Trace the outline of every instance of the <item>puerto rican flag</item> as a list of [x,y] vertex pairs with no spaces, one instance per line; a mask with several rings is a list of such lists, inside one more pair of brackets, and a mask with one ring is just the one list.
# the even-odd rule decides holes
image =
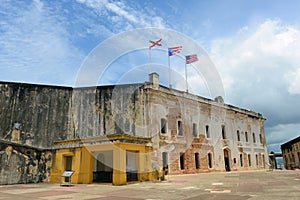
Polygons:
[[186,58],[186,64],[188,64],[198,61],[198,59],[197,54],[193,54],[191,55],[187,55]]
[[168,49],[168,55],[171,56],[178,54],[182,51],[182,46],[176,46],[178,47],[173,47]]

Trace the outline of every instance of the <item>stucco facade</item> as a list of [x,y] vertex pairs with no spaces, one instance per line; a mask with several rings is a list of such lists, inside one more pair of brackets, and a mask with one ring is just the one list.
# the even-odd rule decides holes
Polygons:
[[[149,97],[150,123],[152,125],[149,133],[153,143],[154,158],[161,166],[165,165],[162,160],[167,159],[167,164],[169,167],[169,173],[175,174],[184,173],[194,173],[210,171],[220,171],[261,169],[265,168],[267,156],[267,152],[264,131],[264,119],[261,114],[250,111],[225,104],[220,96],[212,100],[175,90],[171,90],[161,86],[155,88],[155,83],[146,88],[146,93]],[[161,125],[163,121],[166,125]]]
[[147,145],[151,140],[149,139],[141,138],[125,135],[119,135],[115,134],[105,137],[97,137],[88,139],[63,141],[64,142],[58,142],[54,144],[54,150],[53,167],[51,173],[50,182],[55,182],[57,183],[61,181],[61,175],[65,170],[74,171],[74,175],[71,178],[71,183],[83,183],[85,184],[95,182],[107,182],[116,185],[123,185],[131,181],[142,181],[153,180],[157,178],[152,175],[151,156],[152,148]]

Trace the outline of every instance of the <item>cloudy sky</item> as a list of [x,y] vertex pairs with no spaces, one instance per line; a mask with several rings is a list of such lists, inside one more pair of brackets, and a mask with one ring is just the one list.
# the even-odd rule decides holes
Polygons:
[[[196,0],[174,0],[170,1],[152,0],[139,1],[129,0],[32,0],[17,1],[9,0],[0,0],[0,81],[9,81],[73,86],[80,68],[85,59],[99,44],[117,34],[139,28],[152,27],[173,30],[183,34],[197,42],[208,55],[215,66],[223,83],[226,103],[261,113],[267,119],[265,126],[269,151],[280,151],[279,145],[300,135],[300,17],[299,13],[300,1],[258,0],[249,1],[221,0],[200,1]],[[118,82],[123,73],[132,69],[132,64],[136,65],[135,54],[121,57],[112,63],[118,69],[108,75],[100,84],[110,84]],[[201,93],[203,84],[196,85],[201,81],[190,75],[190,84],[194,86],[194,90],[200,95],[206,96],[205,92]],[[131,76],[130,81],[139,82],[138,76]],[[162,55],[156,51],[157,57]],[[166,65],[164,60],[160,65]]]

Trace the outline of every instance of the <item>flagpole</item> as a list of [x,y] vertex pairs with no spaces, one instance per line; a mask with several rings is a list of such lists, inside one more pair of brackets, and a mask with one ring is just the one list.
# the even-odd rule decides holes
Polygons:
[[186,91],[188,94],[188,87],[187,74],[187,65],[185,61],[185,69],[186,83]]
[[169,73],[169,88],[172,88],[171,73],[170,60],[170,56],[172,56],[181,52],[182,48],[182,46],[178,46],[176,47],[168,48],[168,57]]
[[168,59],[169,73],[169,88],[171,89],[172,88],[171,81],[171,70],[170,63],[170,59],[169,50],[168,53]]
[[153,73],[152,72],[152,61],[151,52],[151,48],[149,48],[149,61],[150,69],[150,73],[149,74]]

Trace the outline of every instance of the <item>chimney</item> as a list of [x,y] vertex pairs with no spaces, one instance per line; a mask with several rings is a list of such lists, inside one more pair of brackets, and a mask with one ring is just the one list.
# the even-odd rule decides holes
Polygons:
[[158,89],[159,83],[159,75],[157,73],[153,72],[154,73],[149,74],[149,81],[152,85],[153,83],[154,88],[157,89]]

